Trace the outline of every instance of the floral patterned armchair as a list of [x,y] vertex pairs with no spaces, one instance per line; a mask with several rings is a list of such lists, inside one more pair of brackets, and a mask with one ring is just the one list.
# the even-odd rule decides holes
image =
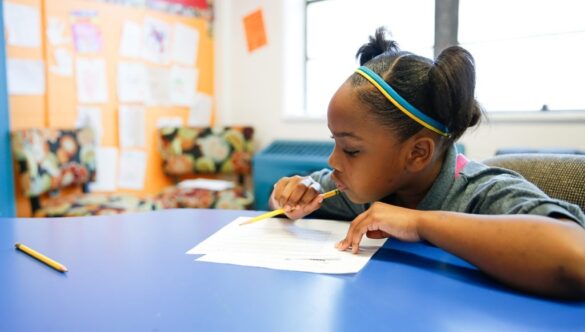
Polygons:
[[[158,208],[152,201],[141,199],[128,195],[110,195],[88,194],[88,184],[95,179],[96,169],[94,134],[90,128],[68,130],[60,129],[29,129],[19,130],[12,133],[12,142],[14,157],[17,167],[18,175],[23,192],[30,199],[32,214],[38,217],[53,217],[113,214],[136,211],[146,211]],[[81,186],[85,195],[58,195],[61,189],[72,186]],[[47,200],[45,196],[50,196]]]
[[253,194],[247,187],[246,180],[251,173],[251,164],[253,149],[253,128],[244,126],[230,126],[228,127],[168,127],[159,129],[159,148],[163,161],[163,172],[174,179],[176,184],[181,179],[197,177],[234,177],[235,187],[223,190],[217,190],[194,188],[185,188],[178,186],[167,188],[157,196],[158,202],[165,208],[209,208],[246,209],[251,207],[253,203]]

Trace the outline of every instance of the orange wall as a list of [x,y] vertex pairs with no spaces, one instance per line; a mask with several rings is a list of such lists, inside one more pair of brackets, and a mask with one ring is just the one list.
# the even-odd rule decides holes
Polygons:
[[[101,109],[103,133],[100,145],[106,147],[119,147],[118,128],[117,67],[119,60],[139,61],[135,59],[125,59],[119,55],[120,38],[124,21],[129,20],[140,24],[146,16],[151,17],[171,25],[178,22],[199,30],[199,43],[196,67],[199,74],[197,91],[213,96],[213,54],[214,50],[213,41],[209,33],[208,22],[203,19],[179,16],[137,7],[111,4],[97,1],[71,0],[10,0],[16,2],[40,7],[44,27],[48,17],[57,17],[65,22],[69,22],[71,10],[92,10],[98,12],[95,21],[101,30],[103,46],[101,52],[92,54],[82,54],[83,58],[100,58],[106,60],[108,88],[108,103],[79,105],[77,98],[75,75],[75,52],[70,30],[66,32],[71,40],[69,44],[58,46],[67,48],[73,56],[73,76],[62,76],[52,73],[47,69],[56,62],[53,58],[54,46],[47,41],[45,31],[42,31],[42,47],[38,49],[28,49],[7,45],[7,57],[22,57],[38,59],[44,59],[46,79],[46,96],[10,96],[11,130],[35,127],[71,128],[75,126],[78,106],[97,107]],[[161,160],[157,149],[156,122],[159,117],[181,117],[187,123],[188,109],[183,107],[145,107],[145,149],[135,149],[147,152],[147,165],[144,189],[140,191],[128,190],[118,191],[143,196],[152,195],[171,184],[169,179],[162,174]],[[27,216],[30,210],[27,199],[20,193],[18,180],[16,182],[17,216]],[[159,66],[151,63],[144,62],[148,66]]]

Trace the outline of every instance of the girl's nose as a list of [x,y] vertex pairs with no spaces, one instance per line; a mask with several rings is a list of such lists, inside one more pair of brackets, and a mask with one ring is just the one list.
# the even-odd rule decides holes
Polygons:
[[338,159],[337,157],[338,153],[337,150],[337,146],[335,146],[328,159],[328,163],[330,167],[334,170],[341,171],[340,167],[340,163],[338,163]]

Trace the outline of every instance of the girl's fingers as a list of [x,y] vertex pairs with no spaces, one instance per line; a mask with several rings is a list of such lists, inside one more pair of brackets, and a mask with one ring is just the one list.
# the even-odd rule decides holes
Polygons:
[[351,243],[352,253],[357,254],[359,251],[359,243],[360,243],[363,236],[365,234],[367,230],[363,227],[359,227],[354,230],[354,231],[351,237]]
[[[313,203],[319,196],[320,198],[320,191],[321,187],[319,183],[315,182],[312,182],[308,187],[306,192],[304,196],[301,198],[300,203],[302,205],[309,205]],[[319,206],[321,202],[318,202],[317,208]]]
[[377,230],[373,231],[367,231],[366,234],[367,237],[373,239],[379,239],[388,238],[389,236],[389,234],[383,231]]
[[305,196],[308,190],[308,186],[303,183],[303,181],[302,181],[290,186],[290,188],[291,192],[288,199],[288,204],[292,206],[296,206],[301,204],[303,196]]
[[280,206],[286,210],[289,210],[293,208],[296,204],[296,202],[291,199],[291,194],[292,196],[296,187],[294,179],[288,179],[290,180],[286,182],[286,184],[282,189],[278,199]]
[[312,201],[307,204],[298,206],[294,209],[289,212],[286,213],[287,217],[291,219],[298,219],[303,217],[318,209],[323,201],[323,197],[320,195],[315,196]]
[[323,199],[320,193],[321,185],[310,177],[292,176],[294,177],[284,177],[275,184],[271,200],[271,204],[276,207],[284,209],[286,216],[292,219],[298,219],[318,209]]
[[[345,238],[336,245],[336,248],[343,251],[351,247],[353,248],[353,244],[356,233],[359,233],[358,229],[363,222],[367,219],[367,211],[355,217],[351,223]],[[361,239],[361,235],[359,235],[359,240]],[[358,239],[358,245],[359,241]]]
[[305,205],[303,205],[304,207],[304,212],[308,213],[307,214],[312,212],[320,208],[323,199],[322,195],[316,195],[314,198]]
[[280,206],[288,212],[310,203],[320,192],[320,184],[316,182],[310,177],[303,177],[305,178],[297,176],[289,178],[283,178],[282,185],[277,186],[276,190],[280,192],[275,196]]
[[274,187],[273,192],[273,196],[274,200],[278,205],[279,208],[283,208],[286,201],[286,197],[284,197],[284,192],[289,180],[288,178],[283,178],[277,182]]

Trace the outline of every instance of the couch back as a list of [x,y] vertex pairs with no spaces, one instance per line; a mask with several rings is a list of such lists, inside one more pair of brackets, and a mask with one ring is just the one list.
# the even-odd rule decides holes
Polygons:
[[53,190],[75,185],[83,185],[95,179],[96,166],[94,134],[90,127],[77,129],[56,129],[52,128],[34,129],[26,129],[14,131],[11,136],[14,158],[17,164],[18,176],[25,195],[31,197],[36,197]]
[[216,174],[229,174],[246,175],[251,173],[251,165],[253,150],[253,140],[254,128],[247,126],[227,126],[225,127],[167,127],[159,129],[159,148],[163,161],[163,169],[166,175],[179,176],[201,173]]

